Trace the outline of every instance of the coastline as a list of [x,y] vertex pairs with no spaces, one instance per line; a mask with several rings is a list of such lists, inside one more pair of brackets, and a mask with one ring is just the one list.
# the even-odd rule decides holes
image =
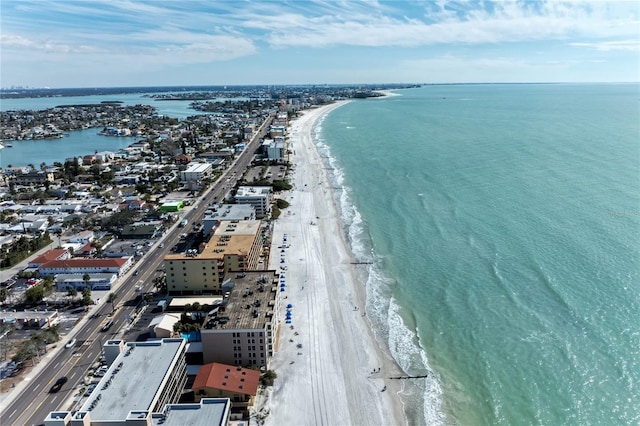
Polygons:
[[313,141],[312,130],[319,119],[349,101],[339,102],[305,111],[290,124],[289,131],[292,169],[289,176],[294,189],[278,196],[291,203],[275,221],[269,269],[283,270],[286,289],[282,306],[292,305],[292,324],[281,323],[277,351],[269,367],[278,374],[274,386],[258,399],[255,416],[267,425],[348,424],[377,425],[408,424],[399,394],[402,390],[401,380],[390,380],[389,377],[404,375],[384,343],[377,340],[371,323],[366,315],[366,290],[361,271],[354,261],[343,227],[325,165]]

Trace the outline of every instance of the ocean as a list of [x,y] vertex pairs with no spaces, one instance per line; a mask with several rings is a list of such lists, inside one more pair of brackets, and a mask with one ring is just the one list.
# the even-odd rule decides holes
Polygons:
[[640,92],[638,84],[525,84],[519,85],[437,85],[401,91],[391,98],[352,101],[323,117],[313,134],[332,176],[346,231],[356,258],[372,262],[366,283],[369,314],[380,340],[389,347],[398,364],[409,374],[429,374],[427,379],[407,380],[403,395],[410,424],[509,425],[623,425],[640,423]]

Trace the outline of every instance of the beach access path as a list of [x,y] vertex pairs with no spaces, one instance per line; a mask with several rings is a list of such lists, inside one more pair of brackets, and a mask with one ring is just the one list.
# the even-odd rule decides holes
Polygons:
[[282,318],[277,351],[269,367],[278,374],[274,386],[258,399],[256,417],[264,420],[264,425],[398,425],[407,424],[398,395],[400,385],[387,377],[403,374],[385,348],[377,343],[365,312],[365,283],[360,280],[352,256],[345,238],[326,168],[312,140],[312,129],[317,120],[345,102],[340,102],[306,111],[292,122],[289,131],[289,148],[292,152],[290,181],[294,186],[292,190],[276,196],[287,200],[290,204],[275,222],[269,268],[283,272],[286,290],[280,293],[283,308],[291,304],[291,325]]

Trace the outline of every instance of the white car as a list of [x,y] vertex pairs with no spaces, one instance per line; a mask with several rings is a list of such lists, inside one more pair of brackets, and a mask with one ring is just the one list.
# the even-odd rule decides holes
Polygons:
[[76,343],[76,338],[72,338],[65,346],[65,348],[69,349],[74,347]]

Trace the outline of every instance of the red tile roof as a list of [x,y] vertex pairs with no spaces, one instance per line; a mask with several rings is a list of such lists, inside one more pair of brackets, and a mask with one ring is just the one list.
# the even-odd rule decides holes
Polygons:
[[224,390],[237,393],[255,396],[259,385],[260,373],[259,371],[218,363],[211,363],[201,366],[192,387],[195,390],[207,388]]
[[32,260],[30,263],[35,264],[42,264],[51,261],[56,260],[68,252],[66,249],[53,249],[47,251],[41,255]]
[[97,268],[120,268],[127,263],[128,259],[124,258],[102,258],[98,259],[90,258],[70,258],[72,259],[60,260],[55,260],[47,262],[39,266],[41,269],[52,268],[86,268],[90,267]]

